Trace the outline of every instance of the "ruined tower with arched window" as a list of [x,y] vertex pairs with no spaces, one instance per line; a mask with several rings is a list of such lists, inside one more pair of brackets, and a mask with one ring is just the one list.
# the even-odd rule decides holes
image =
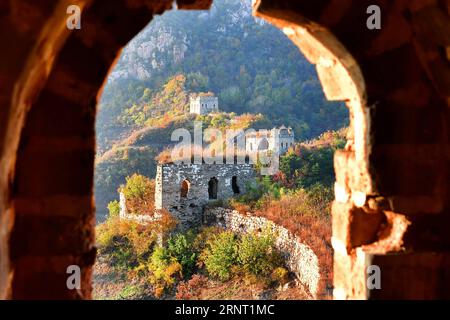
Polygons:
[[218,98],[211,93],[199,93],[201,94],[191,95],[190,98],[190,113],[201,115],[219,112],[218,103]]
[[181,164],[167,163],[158,165],[155,182],[155,209],[167,209],[173,216],[179,220],[180,229],[185,230],[200,225],[202,221],[202,215],[204,206],[215,201],[225,200],[245,192],[249,184],[253,183],[255,179],[255,170],[252,164],[247,163],[241,164],[231,163],[233,164]]
[[289,148],[293,146],[295,141],[294,136],[293,128],[282,126],[274,128],[270,130],[247,131],[245,137],[245,141],[246,153],[250,155],[259,151],[269,151],[280,154],[284,154]]

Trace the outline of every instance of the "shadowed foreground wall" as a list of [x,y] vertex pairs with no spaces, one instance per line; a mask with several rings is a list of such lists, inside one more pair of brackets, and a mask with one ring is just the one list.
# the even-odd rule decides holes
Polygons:
[[[345,150],[337,152],[335,156],[336,183],[335,187],[336,199],[333,205],[334,293],[337,299],[394,298],[450,298],[450,205],[449,143],[450,133],[450,1],[358,1],[318,1],[313,5],[307,1],[290,2],[262,1],[258,9],[259,14],[281,28],[302,50],[310,61],[315,64],[328,99],[346,101],[351,115],[351,135]],[[367,6],[378,3],[382,13],[382,29],[371,31],[366,28]],[[367,266],[377,264],[381,270],[381,290],[366,290]]]
[[[109,70],[123,47],[131,39],[151,20],[152,16],[171,8],[173,1],[109,1],[105,0],[89,1],[45,1],[0,1],[0,38],[2,42],[11,44],[0,53],[0,79],[2,86],[0,97],[0,157],[0,220],[0,298],[51,298],[74,299],[91,298],[91,270],[95,257],[93,186],[93,176],[95,149],[95,120],[97,97]],[[69,31],[66,27],[66,9],[69,4],[77,4],[83,8],[81,30]],[[82,273],[81,290],[68,290],[66,286],[67,265],[80,265]],[[210,1],[180,1],[179,6],[207,8]]]
[[[450,108],[450,4],[448,0],[431,0],[313,1],[261,0],[255,2],[255,12],[283,30],[317,68],[325,92],[329,100],[345,100],[350,110],[351,126],[349,141],[345,149],[335,154],[336,200],[333,206],[334,286],[335,298],[450,298],[450,174],[449,170]],[[0,298],[51,298],[90,299],[92,265],[95,258],[94,234],[93,175],[95,148],[94,128],[97,99],[106,76],[123,46],[156,15],[172,7],[172,1],[137,0],[50,0],[45,2],[0,0],[0,41],[5,45],[0,54]],[[379,264],[382,272],[382,289],[369,292],[365,288],[366,266],[372,263]],[[79,4],[83,9],[81,30],[69,31],[66,27],[66,9],[69,4]],[[81,290],[68,290],[66,286],[66,267],[76,263],[83,269]],[[382,10],[382,30],[366,29],[367,6],[378,3]],[[179,7],[191,9],[208,8],[209,0],[177,0]]]

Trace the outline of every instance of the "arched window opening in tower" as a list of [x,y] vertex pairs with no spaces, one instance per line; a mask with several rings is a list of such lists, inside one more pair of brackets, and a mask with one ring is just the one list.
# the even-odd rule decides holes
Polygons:
[[190,182],[187,180],[183,180],[181,184],[180,195],[181,198],[187,198],[189,192],[190,186]]
[[210,179],[208,183],[208,192],[209,198],[210,200],[217,199],[218,187],[218,182],[217,178],[214,177]]
[[234,194],[240,194],[240,189],[237,182],[237,178],[238,177],[234,176],[232,178],[232,189]]

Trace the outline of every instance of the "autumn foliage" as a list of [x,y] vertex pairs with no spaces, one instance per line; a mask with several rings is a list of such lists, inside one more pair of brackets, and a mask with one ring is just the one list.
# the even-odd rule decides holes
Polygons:
[[132,214],[145,215],[154,215],[155,211],[154,202],[155,186],[155,182],[144,176],[138,174],[134,174],[131,176],[126,178],[126,184],[118,190],[124,193],[126,200],[126,204],[128,213]]

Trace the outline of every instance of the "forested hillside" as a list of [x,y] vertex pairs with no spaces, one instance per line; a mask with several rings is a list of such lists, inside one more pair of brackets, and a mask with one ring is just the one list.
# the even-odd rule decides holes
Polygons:
[[347,125],[348,118],[345,106],[341,103],[329,103],[325,98],[314,68],[301,54],[296,46],[277,28],[251,16],[251,1],[231,0],[217,0],[210,11],[173,11],[156,18],[134,39],[125,48],[105,87],[100,103],[97,124],[97,138],[98,150],[96,172],[96,199],[98,213],[106,212],[106,205],[114,196],[119,185],[125,181],[125,177],[136,172],[152,177],[155,170],[154,157],[169,143],[172,130],[179,127],[189,127],[195,118],[187,114],[189,93],[212,92],[219,97],[219,109],[225,112],[221,117],[201,119],[213,127],[238,116],[239,121],[248,121],[247,126],[266,128],[283,124],[290,126],[295,130],[296,140],[311,139],[328,130],[335,130]]

